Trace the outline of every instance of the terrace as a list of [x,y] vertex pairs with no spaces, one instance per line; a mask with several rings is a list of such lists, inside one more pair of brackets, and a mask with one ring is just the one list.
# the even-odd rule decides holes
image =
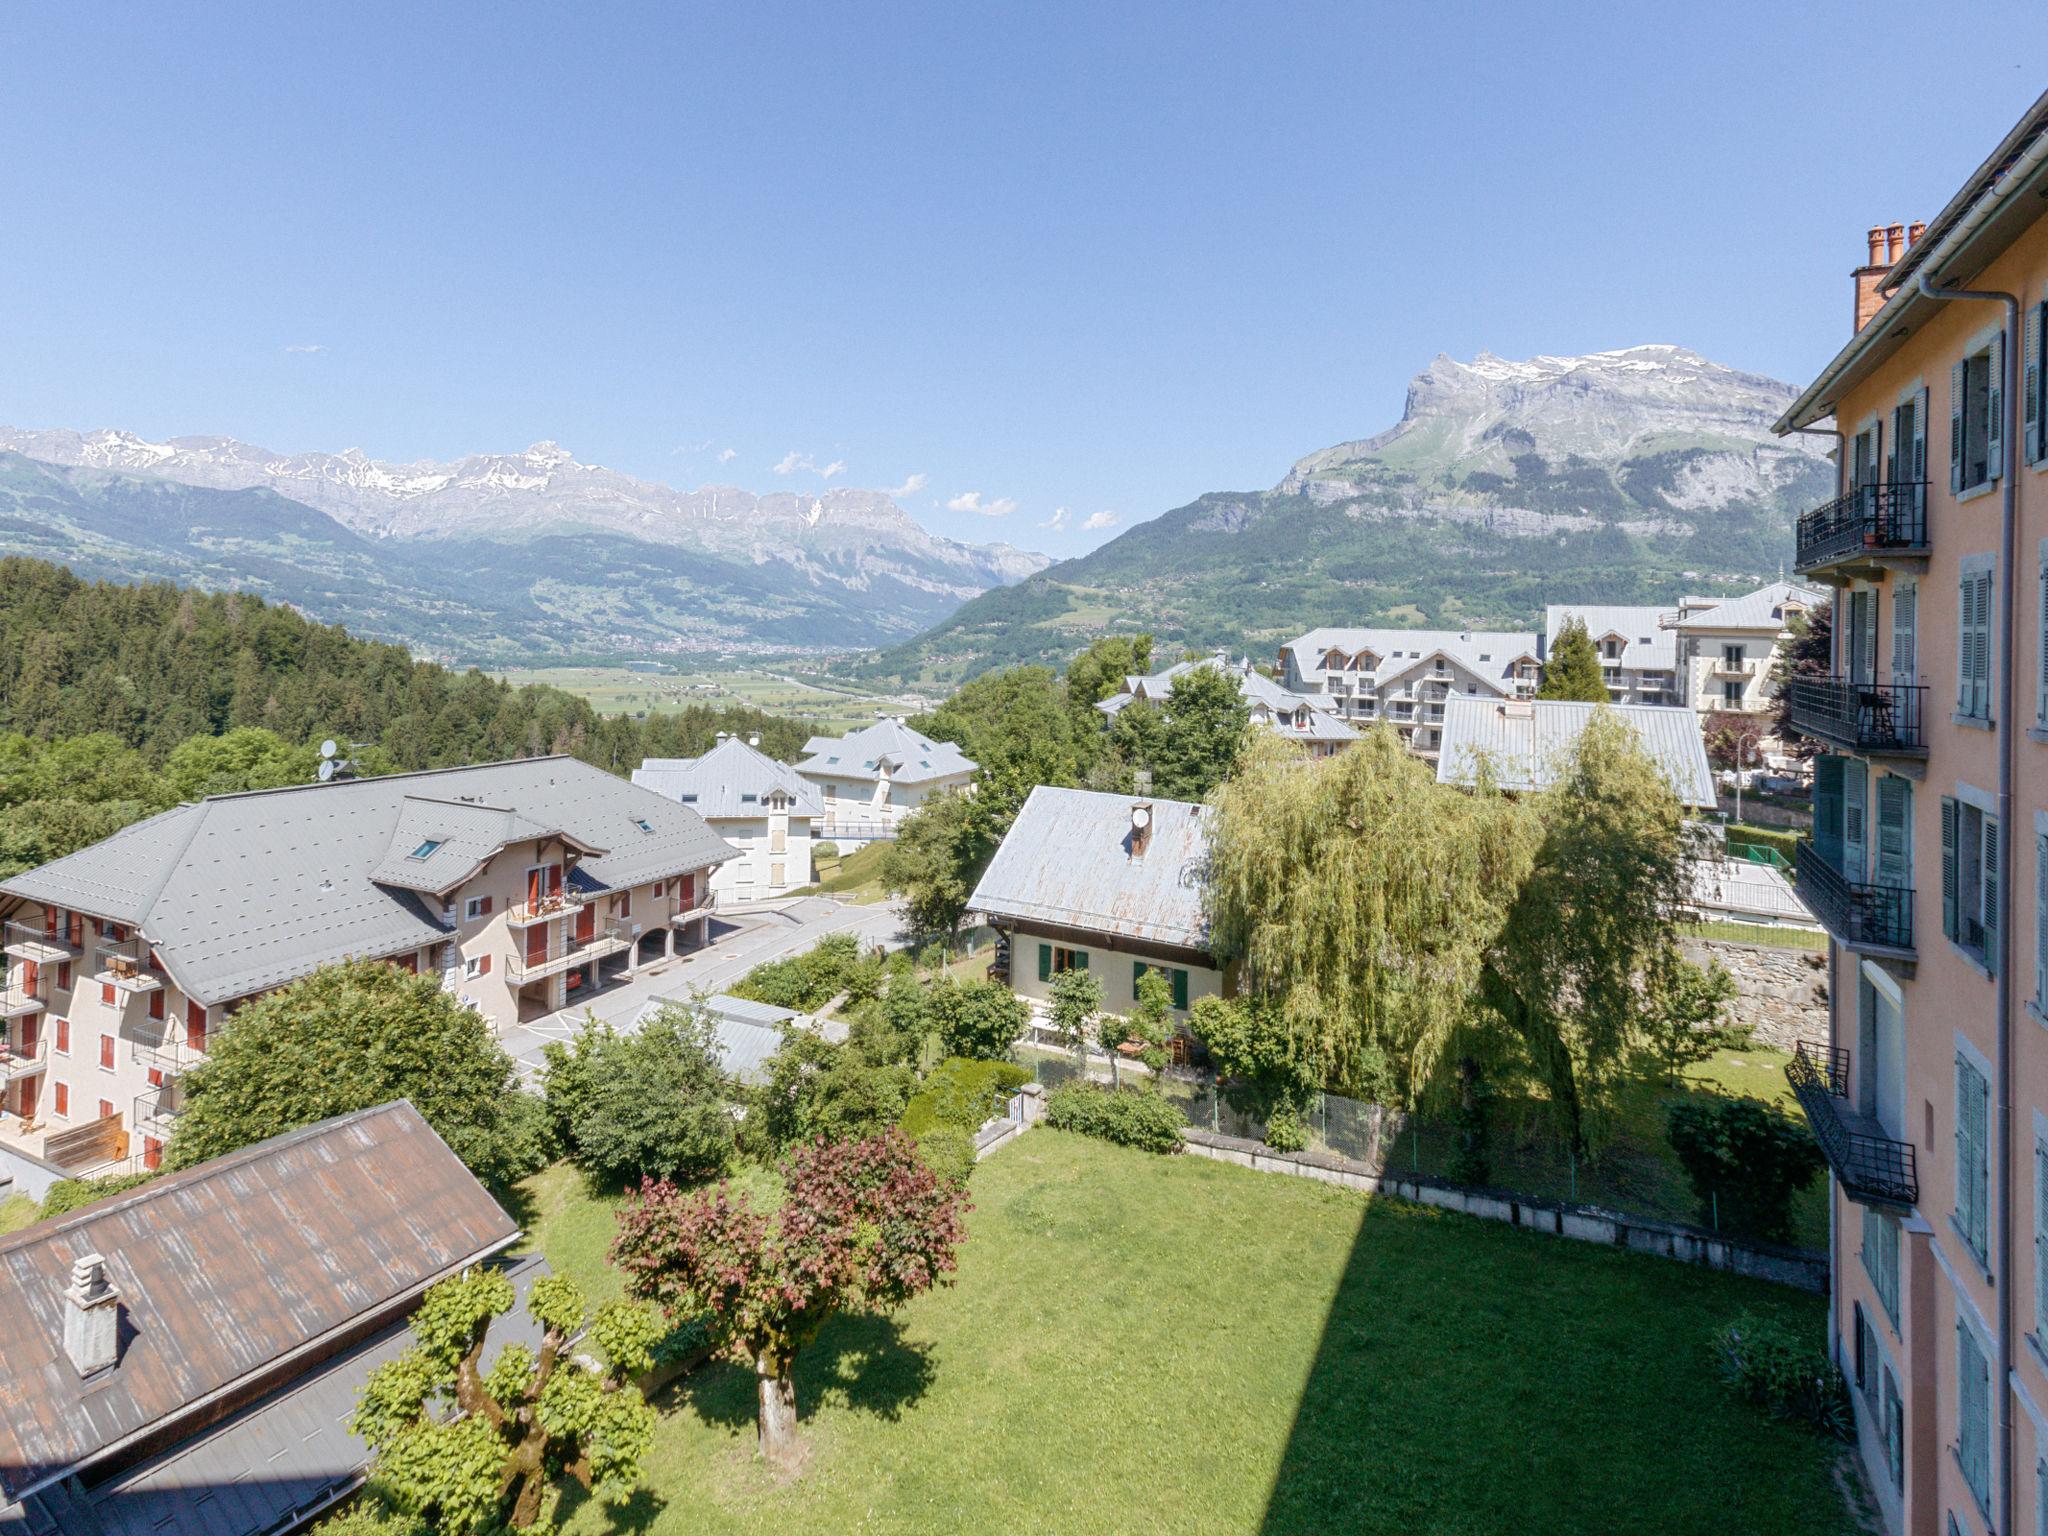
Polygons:
[[1923,565],[1928,549],[1927,490],[1925,482],[1899,482],[1860,486],[1801,515],[1796,528],[1795,569],[1840,585],[1851,577],[1894,565]]

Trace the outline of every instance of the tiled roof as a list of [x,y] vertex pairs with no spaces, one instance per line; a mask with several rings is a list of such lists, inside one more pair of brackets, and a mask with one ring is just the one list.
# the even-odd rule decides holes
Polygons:
[[[0,1316],[8,1320],[6,1349],[0,1351],[0,1486],[15,1497],[144,1434],[160,1433],[184,1415],[369,1316],[414,1297],[435,1281],[510,1244],[519,1229],[410,1105],[401,1101],[288,1133],[0,1239]],[[121,1300],[122,1342],[116,1364],[82,1380],[63,1350],[65,1294],[74,1260],[98,1253]]]
[[1565,763],[1595,711],[1609,711],[1632,729],[1686,806],[1710,809],[1718,802],[1697,713],[1683,706],[1611,705],[1581,702],[1534,700],[1516,703],[1480,698],[1453,698],[1446,701],[1437,769],[1438,782],[1468,784],[1476,782],[1482,760],[1491,768],[1495,784],[1510,791],[1548,787]]
[[[1192,949],[1206,947],[1209,926],[1203,909],[1210,810],[1202,805],[1173,800],[1039,786],[1026,799],[968,903],[968,909],[992,917],[1045,923]],[[1152,832],[1143,855],[1131,852],[1132,809],[1138,803],[1150,805]]]
[[838,779],[871,780],[881,777],[881,765],[886,764],[893,782],[922,783],[974,773],[977,766],[956,745],[928,738],[898,719],[886,718],[841,737],[813,736],[804,747],[808,756],[795,767],[802,775]]
[[440,881],[442,870],[408,872],[409,853],[436,839],[442,843],[423,864],[460,862],[496,836],[539,827],[560,830],[580,846],[605,850],[578,866],[587,882],[613,889],[715,865],[733,852],[693,810],[573,758],[551,757],[215,797],[163,813],[80,851],[0,883],[0,894],[79,910],[139,927],[181,989],[205,1003],[217,1003],[273,987],[345,957],[395,954],[445,938],[446,932],[415,880]]
[[823,808],[819,790],[789,765],[774,760],[736,736],[728,736],[700,758],[649,758],[632,774],[632,782],[689,806],[709,820],[752,818],[767,814],[762,803],[770,792],[779,788],[795,800],[794,814],[822,816]]

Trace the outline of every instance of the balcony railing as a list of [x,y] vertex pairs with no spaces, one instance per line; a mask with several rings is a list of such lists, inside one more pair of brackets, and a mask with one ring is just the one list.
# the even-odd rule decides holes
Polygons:
[[42,926],[21,922],[11,921],[5,924],[5,953],[13,958],[52,964],[71,959],[79,947],[69,942],[62,932],[48,933]]
[[515,927],[526,927],[560,917],[572,915],[590,899],[583,894],[567,890],[547,894],[533,902],[522,902],[507,909],[506,918],[508,925]]
[[668,921],[672,923],[694,921],[715,911],[718,903],[718,893],[708,887],[708,881],[706,888],[687,899],[679,897],[674,899]]
[[1800,1042],[1786,1068],[1787,1079],[1811,1127],[1823,1155],[1848,1197],[1862,1204],[1906,1208],[1916,1205],[1918,1197],[1915,1146],[1886,1136],[1876,1119],[1849,1108],[1848,1052],[1834,1048],[1818,1049]]
[[569,931],[551,933],[543,953],[533,957],[523,948],[515,951],[508,959],[506,968],[508,979],[516,985],[540,979],[625,950],[632,940],[619,922],[608,922],[597,926],[589,937],[580,937]]
[[193,1054],[186,1043],[184,1028],[175,1023],[166,1022],[157,1041],[137,1039],[132,1042],[131,1059],[136,1065],[155,1070],[167,1076],[174,1076],[182,1072]]
[[94,947],[95,980],[103,984],[111,984],[129,993],[147,992],[161,987],[162,979],[149,966],[149,946],[138,938],[122,940],[101,939]]
[[0,1035],[0,1081],[8,1081],[41,1070],[46,1063],[48,1052],[48,1037],[40,1030],[32,1041],[25,1043]]
[[1821,852],[1812,839],[1803,839],[1797,847],[1796,892],[1821,924],[1839,941],[1856,950],[1878,950],[1910,957],[1914,949],[1912,928],[1913,888],[1854,882]]
[[1840,678],[1792,678],[1788,692],[1789,718],[1795,729],[1861,753],[1920,756],[1927,752],[1924,724],[1926,686],[1854,682]]
[[1795,565],[1803,573],[1868,554],[1923,553],[1927,550],[1927,487],[1923,481],[1863,486],[1802,514],[1797,523]]
[[133,1102],[131,1123],[135,1132],[160,1140],[168,1140],[180,1112],[173,1086],[166,1084],[151,1088],[136,1096]]
[[44,1012],[46,1000],[42,994],[49,985],[47,970],[38,976],[36,986],[32,988],[26,985],[21,965],[17,964],[0,987],[0,1020],[15,1018]]

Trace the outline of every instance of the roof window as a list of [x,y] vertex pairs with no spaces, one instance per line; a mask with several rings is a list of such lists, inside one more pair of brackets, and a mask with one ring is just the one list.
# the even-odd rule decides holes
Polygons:
[[632,824],[641,832],[651,834],[653,830],[652,826],[645,818],[635,817]]
[[681,794],[681,801],[684,803],[695,803],[698,798],[698,794],[693,791],[686,791]]
[[758,797],[756,793],[743,791],[741,794],[741,802],[745,804],[757,803]]
[[415,860],[425,860],[434,854],[443,845],[444,839],[428,839],[421,842],[408,857]]

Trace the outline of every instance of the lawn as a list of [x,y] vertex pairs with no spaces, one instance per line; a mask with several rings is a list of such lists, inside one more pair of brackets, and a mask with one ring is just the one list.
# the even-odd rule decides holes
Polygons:
[[817,882],[807,889],[812,892],[835,895],[842,900],[857,903],[873,903],[888,899],[881,878],[881,863],[891,843],[877,840],[838,858],[814,859]]
[[[1835,1532],[1853,1528],[1837,1484],[1840,1452],[1808,1431],[1768,1420],[1732,1400],[1715,1377],[1709,1340],[1716,1325],[1749,1308],[1822,1329],[1821,1299],[1680,1265],[1195,1159],[1161,1159],[1036,1129],[979,1167],[957,1283],[884,1320],[836,1319],[798,1365],[799,1410],[812,1461],[800,1479],[781,1481],[754,1458],[751,1375],[712,1365],[665,1393],[644,1491],[616,1513],[572,1500],[567,1531],[972,1533],[1649,1532]],[[535,1235],[558,1269],[585,1276],[598,1263],[608,1224],[572,1212],[577,1185],[561,1171],[541,1180]]]

